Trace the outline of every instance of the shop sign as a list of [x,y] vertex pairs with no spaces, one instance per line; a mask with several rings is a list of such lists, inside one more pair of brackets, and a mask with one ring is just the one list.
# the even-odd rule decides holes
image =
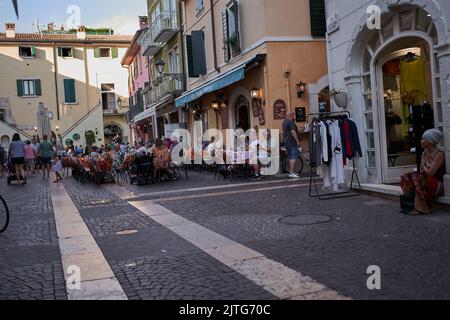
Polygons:
[[286,104],[283,100],[279,99],[280,100],[276,100],[274,104],[274,120],[284,120],[286,117],[287,113],[287,109]]
[[340,27],[339,22],[338,15],[339,14],[335,13],[328,18],[327,25],[327,30],[328,34],[330,34],[336,32]]

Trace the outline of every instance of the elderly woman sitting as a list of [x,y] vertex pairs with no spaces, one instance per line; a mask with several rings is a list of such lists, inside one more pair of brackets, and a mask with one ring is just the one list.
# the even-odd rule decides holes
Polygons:
[[432,201],[438,197],[444,195],[443,178],[446,172],[445,163],[445,158],[444,154],[440,149],[439,144],[444,135],[438,129],[432,129],[425,132],[421,142],[424,151],[421,164],[420,173],[408,173],[402,177],[402,189],[404,193],[401,199],[402,209],[402,213],[415,215],[428,214],[432,214]]

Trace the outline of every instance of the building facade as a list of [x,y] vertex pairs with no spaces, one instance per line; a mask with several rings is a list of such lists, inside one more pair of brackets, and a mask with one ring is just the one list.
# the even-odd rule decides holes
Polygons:
[[150,57],[142,55],[142,49],[140,43],[148,30],[148,17],[144,16],[140,18],[140,29],[136,33],[122,60],[122,65],[128,69],[129,103],[130,143],[134,145],[138,143],[145,144],[154,139],[156,134],[155,127],[156,120],[154,116],[146,117],[143,112],[151,103],[150,99],[151,81],[149,70]]
[[305,124],[307,114],[318,109],[319,103],[318,92],[326,87],[327,71],[327,62],[325,36],[326,27],[324,2],[311,0],[285,0],[281,6],[278,1],[262,0],[227,0],[203,1],[185,0],[183,4],[183,24],[186,62],[188,77],[187,90],[175,103],[182,111],[181,121],[191,129],[192,137],[196,143],[209,139],[201,134],[207,129],[257,129],[266,128],[279,129],[288,111],[296,112],[299,127]]
[[37,115],[39,104],[43,104],[51,118],[52,136],[54,142],[64,145],[101,145],[110,143],[114,139],[127,142],[129,138],[128,120],[126,116],[128,108],[128,93],[127,72],[121,65],[121,60],[132,38],[128,36],[100,35],[87,34],[85,28],[81,26],[75,34],[57,34],[50,31],[39,34],[29,34],[15,33],[15,24],[7,24],[5,33],[0,33],[0,63],[2,67],[0,82],[0,101],[4,101],[1,106],[0,133],[2,141],[6,145],[11,130],[21,133],[24,138],[30,138],[37,135],[39,126]]
[[148,130],[148,124],[151,123],[154,134],[154,138],[170,138],[173,131],[180,128],[180,112],[175,106],[175,99],[184,91],[185,85],[184,66],[182,57],[183,49],[181,26],[180,4],[180,0],[148,0],[149,24],[148,29],[143,35],[139,42],[141,46],[142,54],[149,59],[149,72],[151,81],[149,86],[144,95],[144,111],[140,114],[136,115],[131,124],[136,130],[141,132]]
[[[445,0],[379,1],[326,0],[328,32],[329,84],[331,88],[344,90],[348,97],[348,104],[342,109],[333,103],[333,110],[348,110],[359,125],[361,138],[364,146],[364,158],[359,160],[358,165],[361,176],[364,182],[375,184],[398,183],[402,174],[417,167],[420,161],[420,139],[423,131],[429,128],[438,128],[444,132],[445,140],[442,146],[445,150],[447,168],[450,168],[450,114],[449,110],[450,94],[450,28],[450,2]],[[445,178],[447,198],[450,195],[450,177]]]

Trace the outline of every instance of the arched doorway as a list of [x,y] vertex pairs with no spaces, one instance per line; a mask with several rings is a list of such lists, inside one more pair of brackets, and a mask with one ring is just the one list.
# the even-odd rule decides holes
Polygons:
[[112,143],[122,143],[122,131],[120,127],[116,125],[112,124],[111,125],[107,125],[104,129],[105,143],[106,145],[110,145]]
[[245,97],[241,95],[237,100],[235,107],[235,111],[236,127],[237,129],[241,129],[245,132],[251,128],[251,127],[250,104],[246,97]]
[[[370,30],[364,27],[357,37],[350,50],[347,71],[350,76],[347,80],[352,101],[363,101],[363,109],[354,104],[352,111],[360,121],[365,140],[365,155],[369,182],[384,183],[398,183],[402,174],[419,166],[420,150],[419,142],[421,134],[426,127],[436,127],[443,130],[442,104],[440,90],[439,66],[434,46],[438,44],[438,36],[436,26],[428,12],[417,6],[406,4],[389,7],[387,12],[382,13],[382,30]],[[424,118],[427,125],[419,125],[424,123]]]

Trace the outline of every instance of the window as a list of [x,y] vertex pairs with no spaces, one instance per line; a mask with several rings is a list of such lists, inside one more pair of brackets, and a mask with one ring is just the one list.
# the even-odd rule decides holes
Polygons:
[[95,48],[94,53],[95,58],[110,58],[112,57],[114,59],[118,58],[118,48]]
[[114,90],[115,90],[115,85],[113,84],[101,84],[101,88],[102,100],[103,110],[109,111],[112,112],[117,109],[116,108],[116,98]]
[[[180,61],[178,47],[174,47],[169,53],[169,72],[175,74],[180,74]],[[175,81],[176,83],[176,89],[180,90],[182,89],[180,81]]]
[[5,112],[6,114],[5,110],[1,109],[0,110],[0,121],[6,121]]
[[237,1],[232,1],[229,7],[222,13],[223,35],[224,47],[224,51],[225,61],[228,61],[241,53],[240,43],[239,14]]
[[65,103],[68,104],[74,104],[77,102],[76,95],[75,80],[73,79],[64,79],[64,85]]
[[100,57],[105,58],[109,58],[111,55],[111,49],[109,48],[100,48]]
[[19,49],[19,56],[23,58],[32,58],[36,57],[36,51],[35,47],[27,46],[20,46]]
[[201,12],[204,9],[203,0],[196,0],[196,12],[197,14]]
[[30,80],[17,80],[17,86],[18,96],[21,97],[29,97],[40,96],[42,95],[41,88],[41,81],[38,79],[32,79]]
[[74,55],[73,48],[69,47],[59,47],[58,50],[58,55],[59,57],[68,58],[72,58]]

